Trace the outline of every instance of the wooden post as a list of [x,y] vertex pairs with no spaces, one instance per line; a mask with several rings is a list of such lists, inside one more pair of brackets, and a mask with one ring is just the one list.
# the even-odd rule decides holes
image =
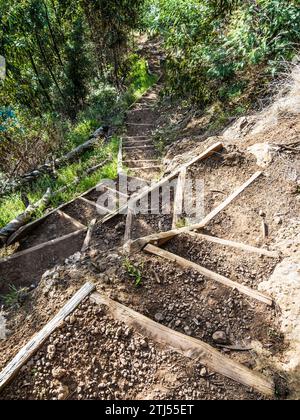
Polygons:
[[173,216],[172,229],[176,229],[180,216],[183,212],[184,196],[184,191],[185,185],[187,168],[183,168],[178,177],[178,181],[177,184],[175,197],[174,202]]

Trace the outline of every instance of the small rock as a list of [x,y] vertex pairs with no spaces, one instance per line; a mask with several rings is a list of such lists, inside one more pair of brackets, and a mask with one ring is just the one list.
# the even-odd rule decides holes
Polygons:
[[207,369],[204,367],[202,367],[200,371],[200,377],[204,377],[203,378],[207,376]]
[[221,331],[218,331],[214,333],[212,337],[214,342],[217,344],[227,344],[228,342],[227,336],[225,332]]
[[62,368],[58,367],[54,368],[53,368],[52,372],[52,376],[56,379],[61,379],[66,375],[66,371]]
[[155,314],[155,320],[159,322],[163,321],[164,319],[164,315],[161,313],[159,312]]
[[125,222],[121,222],[117,224],[115,228],[116,231],[119,232],[124,232],[126,227],[126,226]]

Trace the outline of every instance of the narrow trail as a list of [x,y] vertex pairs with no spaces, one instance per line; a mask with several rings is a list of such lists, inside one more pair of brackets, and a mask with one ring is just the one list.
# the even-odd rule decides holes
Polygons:
[[127,114],[126,124],[127,130],[126,136],[123,137],[123,164],[129,170],[129,174],[152,181],[157,180],[162,170],[162,166],[153,142],[152,133],[157,126],[156,123],[159,116],[158,112],[156,108],[161,85],[159,83],[145,95],[140,102],[137,103],[134,108],[130,110]]
[[[128,111],[122,145],[122,165],[131,177],[146,180],[149,187],[130,201],[138,201],[171,180],[178,180],[169,215],[137,214],[104,211],[105,215],[99,216],[99,199],[105,195],[106,199],[118,202],[130,196],[101,184],[101,188],[94,188],[39,221],[27,226],[19,236],[23,250],[0,265],[0,278],[4,272],[18,285],[29,285],[33,278],[37,283],[45,270],[55,266],[76,251],[81,251],[85,240],[86,250],[69,261],[73,265],[67,275],[63,267],[53,274],[57,279],[51,283],[51,273],[43,277],[46,284],[38,295],[37,309],[47,312],[38,321],[44,326],[55,313],[48,301],[48,280],[51,284],[51,299],[60,299],[60,311],[20,353],[20,344],[39,327],[26,324],[2,350],[2,365],[6,367],[0,375],[0,389],[4,389],[4,397],[59,399],[253,399],[274,398],[275,385],[270,366],[260,366],[251,339],[260,341],[262,349],[269,348],[278,353],[282,350],[283,342],[276,325],[277,315],[272,298],[258,291],[260,280],[268,277],[278,262],[279,255],[266,249],[240,243],[240,237],[224,240],[229,229],[217,220],[222,211],[225,220],[236,219],[236,212],[229,218],[225,210],[234,207],[233,201],[244,202],[244,195],[250,194],[243,211],[247,210],[258,189],[263,192],[261,175],[253,161],[242,160],[235,164],[225,165],[228,154],[221,142],[205,144],[201,153],[163,178],[162,166],[153,141],[153,131],[157,128],[159,95],[162,85],[161,80]],[[197,225],[178,228],[182,213],[176,214],[176,207],[183,199],[187,176],[204,177],[211,190],[206,192],[206,217]],[[85,292],[74,306],[72,302],[61,308],[70,294],[65,292],[81,287],[83,280],[93,282],[84,286],[90,291],[98,290],[90,296]],[[150,70],[158,72],[160,56],[150,44],[147,54],[151,54]],[[128,281],[139,280],[142,271],[143,288]],[[38,367],[36,377],[31,374],[35,362]],[[225,195],[215,195],[216,188],[224,190]],[[56,281],[61,278],[69,284],[69,288]],[[21,371],[9,386],[10,381],[21,366]],[[11,348],[16,356],[10,364]],[[123,261],[129,258],[126,269]],[[233,228],[233,235],[240,232]],[[157,181],[150,187],[150,181]]]

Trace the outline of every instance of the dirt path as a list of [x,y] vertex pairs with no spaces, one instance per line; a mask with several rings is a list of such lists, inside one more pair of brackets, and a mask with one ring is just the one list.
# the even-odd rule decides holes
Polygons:
[[[180,267],[174,262],[141,252],[129,256],[124,253],[123,245],[128,216],[120,213],[103,224],[94,204],[103,192],[94,190],[64,207],[63,211],[87,227],[93,217],[98,217],[93,233],[90,247],[86,253],[78,253],[37,280],[37,287],[27,298],[19,310],[9,315],[6,327],[12,333],[0,346],[0,367],[4,367],[28,340],[35,333],[53,317],[57,311],[85,281],[92,281],[100,292],[169,328],[209,344],[224,356],[268,377],[276,378],[277,374],[272,357],[279,357],[287,346],[280,330],[278,307],[269,307],[223,285],[217,283],[193,270]],[[1,395],[2,399],[215,399],[262,399],[266,397],[209,369],[197,360],[183,356],[174,350],[168,350],[135,329],[111,317],[104,307],[96,307],[87,299],[47,341],[35,356],[24,366],[10,386]],[[163,245],[163,249],[256,290],[263,281],[267,281],[279,260],[245,253],[184,235],[180,235]],[[128,113],[126,123],[127,129],[123,144],[123,164],[132,176],[152,181],[159,177],[162,167],[155,150],[152,135],[159,118],[158,98],[161,87],[160,82],[144,96]],[[204,161],[192,165],[187,172],[194,180],[200,176],[205,179],[205,214],[209,213],[258,169],[255,160],[236,152],[233,160],[232,150],[228,148]],[[261,218],[259,212],[263,199],[257,192],[258,188],[263,193],[269,181],[263,177],[230,207],[208,225],[205,233],[226,237],[230,227],[230,238],[261,246],[266,245],[261,237]],[[169,214],[159,215],[148,214],[134,216],[131,229],[132,239],[172,228],[173,207]],[[199,154],[212,145],[213,140],[201,145]],[[157,65],[160,56],[155,54],[153,66]],[[253,205],[255,195],[260,196],[260,202]],[[174,206],[174,194],[170,204]]]

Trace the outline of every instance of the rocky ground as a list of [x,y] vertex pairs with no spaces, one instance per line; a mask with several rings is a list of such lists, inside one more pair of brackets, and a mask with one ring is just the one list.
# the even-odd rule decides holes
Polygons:
[[102,307],[95,306],[86,301],[68,318],[63,326],[53,334],[32,360],[25,365],[12,384],[7,387],[1,398],[28,400],[32,399],[71,400],[93,399],[116,400],[146,399],[169,400],[214,399],[218,400],[239,399],[261,399],[261,396],[248,389],[223,378],[196,362],[191,361],[173,351],[166,351],[125,325],[110,318]]

